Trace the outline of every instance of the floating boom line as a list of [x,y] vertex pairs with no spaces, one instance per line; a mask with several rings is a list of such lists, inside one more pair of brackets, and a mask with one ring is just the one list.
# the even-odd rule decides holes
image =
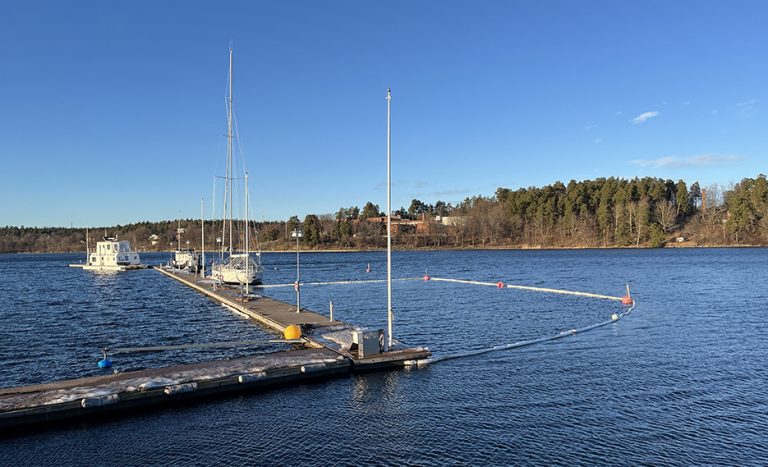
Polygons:
[[632,306],[622,313],[616,313],[612,315],[610,319],[582,327],[563,331],[557,334],[495,346],[489,348],[466,351],[457,353],[418,360],[411,360],[404,362],[407,367],[424,366],[428,364],[460,358],[469,357],[494,352],[519,348],[572,336],[578,333],[582,333],[608,325],[617,321],[630,314],[635,308],[634,302]]
[[617,297],[599,294],[585,292],[557,289],[507,284],[502,284],[500,287],[498,282],[487,282],[445,278],[440,278],[430,277],[430,280],[443,282],[460,283],[466,284],[509,288],[523,290],[547,293],[562,294],[579,296],[602,299],[621,301],[622,297]]
[[[510,284],[501,285],[506,288],[531,291],[543,293],[548,293],[569,295],[608,300],[621,301],[623,297],[618,297],[593,293],[577,291]],[[358,280],[336,281],[312,282],[302,283],[302,285],[333,285],[387,283],[386,279],[375,279],[373,280]],[[499,282],[489,282],[446,278],[428,277],[432,281],[486,286],[499,287]],[[286,283],[284,284],[263,284],[256,287],[261,288],[270,288],[295,287],[295,283]],[[408,277],[404,278],[393,278],[392,281],[419,281],[425,279],[421,277]]]
[[[317,282],[302,282],[301,286],[312,285],[336,285],[357,284],[386,283],[387,279],[382,279],[380,280],[357,280],[339,281]],[[294,287],[296,283],[288,283],[284,284],[265,284],[254,286],[260,288],[271,288],[290,287]],[[392,279],[392,281],[413,281],[422,280],[422,278],[416,277],[404,278]]]

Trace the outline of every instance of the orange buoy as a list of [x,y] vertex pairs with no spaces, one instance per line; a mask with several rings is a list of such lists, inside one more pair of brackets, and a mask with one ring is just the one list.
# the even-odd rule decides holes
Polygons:
[[424,281],[429,281],[431,279],[429,275],[424,275],[423,277]]
[[284,335],[285,339],[289,340],[293,340],[301,338],[301,328],[297,325],[288,325],[284,331]]
[[504,287],[504,283],[502,281],[498,281],[496,285],[497,285],[498,288],[502,288]]
[[626,295],[621,298],[621,303],[624,305],[632,305],[634,304],[634,300],[631,296],[630,291],[628,283],[626,286]]

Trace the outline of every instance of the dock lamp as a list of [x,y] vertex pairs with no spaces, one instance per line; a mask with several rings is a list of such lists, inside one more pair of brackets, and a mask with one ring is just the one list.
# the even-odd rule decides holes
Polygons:
[[299,228],[295,228],[291,233],[292,237],[296,238],[296,281],[294,285],[295,286],[297,307],[297,313],[300,313],[300,268],[299,245],[299,239],[303,237],[303,230]]

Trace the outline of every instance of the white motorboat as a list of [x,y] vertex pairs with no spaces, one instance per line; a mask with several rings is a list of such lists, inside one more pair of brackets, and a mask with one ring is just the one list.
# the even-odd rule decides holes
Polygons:
[[69,267],[80,267],[86,270],[113,271],[123,271],[131,269],[143,269],[148,266],[141,264],[138,252],[133,250],[129,241],[123,240],[117,240],[117,237],[109,237],[105,236],[102,241],[97,242],[94,252],[89,251],[88,243],[86,239],[87,261],[83,264],[70,264]]
[[178,249],[174,252],[174,256],[171,262],[171,266],[175,269],[185,270],[191,272],[197,272],[201,266],[201,258],[200,254],[192,249]]
[[180,225],[180,221],[179,219],[177,229],[177,249],[174,253],[173,257],[171,261],[171,266],[175,269],[184,270],[197,273],[200,269],[202,265],[201,254],[190,248],[181,249],[181,236],[185,231]]

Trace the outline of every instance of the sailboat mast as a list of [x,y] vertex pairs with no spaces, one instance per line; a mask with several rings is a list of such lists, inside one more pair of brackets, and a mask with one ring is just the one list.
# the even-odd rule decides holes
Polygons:
[[387,214],[387,307],[388,329],[388,334],[387,351],[393,346],[393,324],[392,301],[391,261],[391,167],[391,89],[387,89],[387,104]]
[[205,277],[205,226],[204,203],[204,197],[201,197],[201,267],[202,265],[200,273],[201,277]]
[[180,236],[181,232],[180,223],[180,216],[177,220],[177,250],[181,251],[181,241]]
[[[216,200],[216,181],[217,177],[214,175],[213,181],[212,202],[211,204],[212,208],[211,210],[214,229],[215,229],[215,218]],[[220,256],[220,260],[223,261],[223,246],[219,250]],[[219,243],[222,241],[218,240],[216,241]],[[222,235],[221,239],[223,239],[223,230]]]
[[229,86],[228,125],[227,172],[227,181],[229,196],[229,254],[233,254],[233,197],[232,192],[233,162],[233,135],[232,131],[233,95],[233,87],[232,83],[233,79],[233,52],[230,47],[229,62]]
[[247,296],[249,293],[250,271],[250,267],[249,234],[249,204],[248,181],[248,174],[246,170],[245,177],[245,253],[246,267],[245,292]]
[[86,229],[86,263],[88,263],[89,259],[89,252],[90,254],[89,247],[89,230],[87,226]]

